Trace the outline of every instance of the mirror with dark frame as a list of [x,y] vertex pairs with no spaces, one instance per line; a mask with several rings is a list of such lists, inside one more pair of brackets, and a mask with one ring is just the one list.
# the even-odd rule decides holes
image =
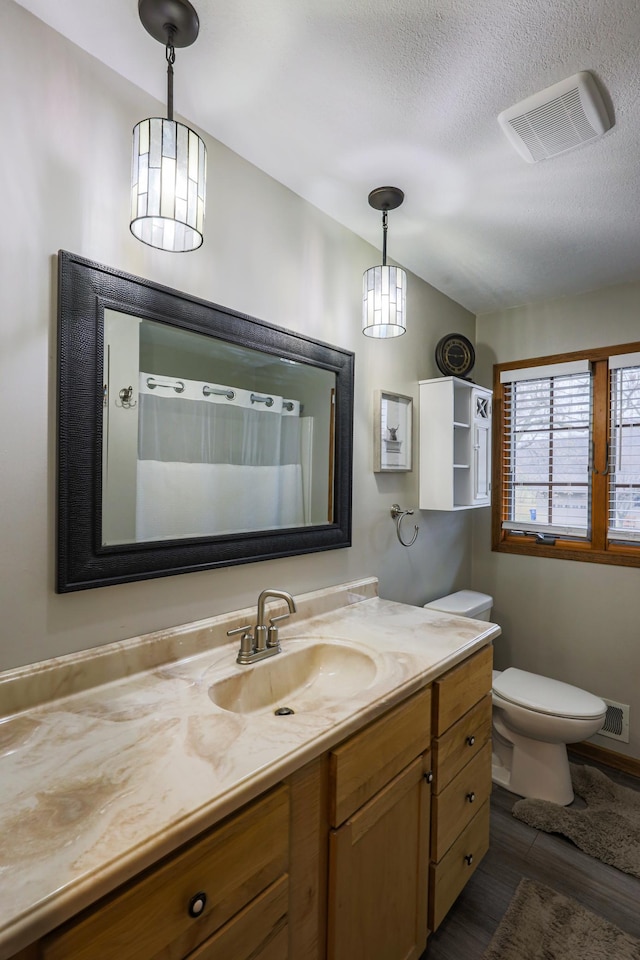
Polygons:
[[354,354],[60,250],[59,275],[57,591],[62,592],[350,546]]

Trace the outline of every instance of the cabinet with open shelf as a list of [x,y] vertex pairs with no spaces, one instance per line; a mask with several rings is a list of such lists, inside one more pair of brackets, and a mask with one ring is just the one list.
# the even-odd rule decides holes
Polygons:
[[491,402],[492,391],[454,376],[430,380],[420,381],[420,490],[419,509],[444,510],[459,510],[488,505],[490,501]]

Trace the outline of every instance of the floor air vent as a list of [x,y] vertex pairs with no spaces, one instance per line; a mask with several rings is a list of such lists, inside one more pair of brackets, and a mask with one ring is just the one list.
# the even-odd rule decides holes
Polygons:
[[607,705],[607,710],[604,723],[600,730],[596,734],[629,743],[629,705],[619,703],[602,698]]
[[527,162],[532,163],[555,156],[600,136],[612,126],[601,95],[591,74],[583,71],[524,100],[499,114],[498,120],[506,136],[515,148]]

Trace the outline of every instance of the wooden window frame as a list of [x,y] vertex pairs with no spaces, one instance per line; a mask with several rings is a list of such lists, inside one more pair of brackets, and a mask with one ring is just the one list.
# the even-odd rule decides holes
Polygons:
[[[640,351],[640,341],[593,349],[510,362],[494,365],[493,408],[492,469],[493,492],[492,503],[492,550],[496,552],[627,566],[640,566],[640,544],[625,544],[607,540],[609,483],[606,471],[609,439],[609,380],[608,357]],[[504,422],[504,386],[499,379],[502,371],[566,362],[582,359],[590,360],[593,372],[593,445],[594,449],[591,502],[591,536],[589,540],[579,541],[557,536],[554,544],[539,543],[533,535],[516,534],[502,529],[505,486],[502,455]]]

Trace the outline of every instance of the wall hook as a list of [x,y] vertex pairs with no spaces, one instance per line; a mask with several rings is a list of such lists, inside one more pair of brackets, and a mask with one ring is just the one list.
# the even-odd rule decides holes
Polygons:
[[404,517],[408,515],[412,516],[414,512],[413,510],[402,510],[398,504],[393,504],[390,512],[392,518],[396,520],[396,530],[398,539],[401,544],[406,547],[409,547],[414,544],[417,538],[419,530],[418,526],[414,524],[414,533],[412,539],[406,543],[402,538],[401,531],[401,523]]
[[116,402],[116,405],[128,409],[135,407],[137,405],[137,401],[132,400],[133,394],[133,388],[131,385],[128,387],[123,387],[119,392],[119,396],[121,403]]

